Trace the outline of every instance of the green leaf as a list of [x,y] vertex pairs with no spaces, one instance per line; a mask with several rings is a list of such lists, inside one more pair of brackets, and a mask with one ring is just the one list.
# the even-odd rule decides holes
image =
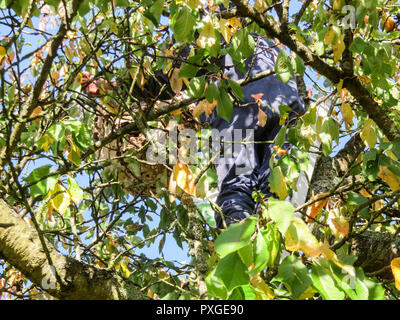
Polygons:
[[255,217],[251,216],[243,221],[242,222],[233,224],[230,226],[219,235],[215,241],[215,251],[223,257],[249,244],[250,240],[255,228],[256,221]]
[[6,9],[8,5],[12,0],[1,0],[0,3],[0,9]]
[[329,117],[330,118],[324,118],[322,122],[321,128],[319,134],[319,138],[322,144],[322,150],[325,156],[329,156],[332,151],[332,141],[335,140],[338,145],[339,141],[339,129],[337,124],[333,119]]
[[325,300],[344,300],[345,296],[344,292],[339,289],[336,285],[334,280],[331,276],[329,270],[318,264],[317,260],[312,266],[312,271],[311,275],[313,282],[313,286],[321,295]]
[[90,11],[90,2],[92,1],[86,0],[82,2],[80,6],[78,11],[79,15],[83,17],[85,15]]
[[69,177],[68,176],[67,181],[69,187],[67,191],[71,197],[72,201],[74,201],[75,204],[78,204],[83,198],[83,191],[75,180],[74,178]]
[[269,261],[269,254],[270,256],[269,247],[270,243],[267,244],[263,235],[259,230],[253,243],[253,252],[254,266],[252,270],[251,271],[252,274],[256,274],[264,269]]
[[209,103],[211,103],[215,100],[218,100],[220,93],[219,94],[219,89],[212,81],[208,86],[205,92],[205,97]]
[[253,263],[253,247],[251,243],[250,242],[247,246],[243,247],[237,251],[244,264],[248,267]]
[[290,60],[286,53],[282,49],[279,53],[275,63],[275,67],[274,69],[277,76],[283,83],[287,83],[293,76],[294,73],[292,65]]
[[303,75],[305,71],[305,67],[304,62],[300,56],[295,53],[293,53],[292,61],[292,65],[294,72],[298,74]]
[[228,80],[228,81],[232,90],[239,99],[243,101],[244,99],[244,93],[242,87],[236,81],[229,79]]
[[236,287],[248,284],[249,280],[249,276],[247,268],[239,256],[237,252],[233,252],[223,258],[219,261],[215,271],[215,276],[221,279],[228,291],[232,291]]
[[228,122],[230,121],[232,116],[233,110],[233,104],[225,88],[221,86],[219,93],[219,95],[217,101],[217,115]]
[[246,58],[251,55],[254,51],[255,45],[254,39],[246,29],[241,29],[236,32],[232,38],[232,44],[234,49],[239,52],[242,53],[243,57]]
[[195,77],[199,69],[199,67],[189,63],[184,63],[181,68],[178,75],[180,76],[178,77],[190,78]]
[[189,42],[194,40],[194,35],[193,28],[196,22],[192,15],[191,11],[188,7],[184,6],[180,11],[176,13],[173,19],[171,19],[171,27],[174,32],[174,36],[177,42],[183,42],[181,43]]
[[278,229],[282,235],[285,235],[288,228],[294,216],[294,207],[290,202],[277,200],[270,198],[268,201],[268,212],[267,210],[268,215],[276,224]]
[[385,300],[385,292],[384,288],[380,284],[373,280],[365,277],[364,282],[368,288],[369,293],[368,298],[368,300]]
[[270,175],[269,178],[270,187],[270,191],[278,195],[279,199],[282,200],[286,198],[288,194],[287,186],[286,185],[286,181],[281,168],[280,166],[275,166],[272,170]]
[[[59,175],[54,175],[42,180],[37,183],[30,186],[30,196],[34,197],[42,195],[45,196],[49,191],[49,190],[53,189],[58,180]],[[50,173],[51,165],[46,165],[35,169],[29,174],[30,175],[23,180],[30,184],[42,178]]]
[[236,287],[231,294],[228,299],[231,300],[255,300],[257,299],[257,295],[255,291],[251,285],[249,284],[238,287]]
[[349,48],[353,53],[359,53],[359,54],[363,53],[365,48],[367,45],[367,43],[360,37],[355,37],[352,42]]
[[216,271],[216,269],[215,269],[206,277],[205,281],[207,286],[208,295],[209,294],[217,298],[224,299],[226,299],[228,295],[227,289],[222,281],[219,277],[215,275]]
[[150,8],[145,11],[144,16],[151,20],[155,27],[156,26],[159,24],[159,23],[161,15],[163,10],[163,6],[164,0],[158,0],[154,2]]
[[266,257],[267,267],[274,267],[276,263],[279,259],[281,251],[281,246],[280,244],[281,240],[281,236],[276,225],[277,224],[268,224],[266,229],[261,232],[267,245],[268,252],[268,256]]
[[361,2],[364,7],[368,9],[375,9],[377,5],[377,0],[362,0]]
[[[368,199],[359,193],[358,193],[351,191],[347,194],[347,203],[349,206],[356,207],[368,202]],[[362,217],[368,219],[370,214],[369,215],[369,210],[367,206],[360,211]]]
[[210,226],[215,228],[217,227],[215,219],[215,214],[210,204],[206,203],[201,203],[203,204],[198,204],[197,207],[200,211],[203,217],[207,222]]
[[274,141],[275,145],[280,146],[282,146],[284,143],[286,138],[287,126],[283,126],[278,133]]
[[195,98],[199,98],[203,95],[205,87],[205,77],[203,76],[199,77],[196,77],[191,79],[189,83],[188,90],[189,95]]
[[298,257],[292,255],[285,258],[280,265],[278,269],[278,274],[276,280],[283,282],[286,287],[290,292],[294,299],[299,298],[302,293],[312,284],[312,280],[309,274],[307,269]]

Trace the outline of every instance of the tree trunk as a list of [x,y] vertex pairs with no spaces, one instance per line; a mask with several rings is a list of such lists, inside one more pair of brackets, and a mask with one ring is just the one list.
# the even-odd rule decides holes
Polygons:
[[139,287],[131,283],[114,272],[94,267],[65,256],[59,253],[50,241],[45,240],[45,249],[42,245],[38,233],[21,218],[2,200],[0,200],[0,256],[23,273],[25,277],[56,298],[72,300],[83,299],[107,300],[128,299],[146,299],[147,297],[141,292]]
[[[393,258],[400,256],[400,235],[394,238],[389,232],[376,232],[368,230],[351,239],[351,252],[358,258],[354,265],[358,266],[362,266],[366,272],[374,275],[378,275],[389,279],[394,278],[390,269],[390,263]],[[317,161],[311,183],[310,189],[316,194],[327,192],[331,190],[349,168],[365,147],[358,133],[350,139],[342,150],[334,157],[327,157],[321,156]]]

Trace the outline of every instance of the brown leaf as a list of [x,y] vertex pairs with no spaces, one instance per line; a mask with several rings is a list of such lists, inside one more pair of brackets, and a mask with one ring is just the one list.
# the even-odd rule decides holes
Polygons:
[[260,93],[256,94],[251,94],[251,97],[258,103],[261,98],[262,98],[264,94],[263,93]]
[[206,99],[206,105],[204,109],[205,113],[207,116],[211,115],[213,110],[217,104],[217,100],[214,99],[212,103],[209,103]]
[[[32,112],[30,116],[30,118],[34,118],[38,116],[42,111],[42,110],[41,106],[37,106]],[[40,122],[40,118],[37,118],[33,121],[37,124],[41,123]]]
[[206,100],[202,100],[196,105],[192,111],[192,115],[196,118],[199,118],[201,114],[202,114],[205,109],[206,105]]
[[171,74],[170,81],[171,88],[173,91],[173,92],[177,94],[178,93],[182,90],[183,82],[181,78],[179,76],[179,69],[175,68],[174,68]]
[[[327,197],[327,198],[315,202],[307,207],[306,216],[306,221],[309,223],[313,221],[313,220],[319,213],[322,209],[327,203],[329,201],[330,197]],[[322,193],[317,196],[321,197],[324,196],[328,193]]]
[[338,216],[335,210],[330,210],[328,216],[327,223],[335,237],[339,238],[343,237],[347,235],[349,231],[349,223],[347,219],[343,216]]
[[264,127],[266,125],[267,119],[267,115],[263,112],[261,108],[259,108],[258,117],[259,126]]
[[400,189],[400,185],[398,177],[389,169],[385,166],[380,166],[378,175],[381,179],[385,181],[393,191],[398,191],[396,190]]

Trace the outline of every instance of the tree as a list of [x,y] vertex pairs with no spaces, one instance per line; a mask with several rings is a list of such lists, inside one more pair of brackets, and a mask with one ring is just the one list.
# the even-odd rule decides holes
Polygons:
[[[92,1],[82,0],[2,0],[0,4],[2,34],[6,34],[0,41],[0,294],[3,298],[118,299],[398,299],[400,287],[399,191],[400,187],[400,131],[399,122],[400,56],[399,7],[394,0],[265,1],[223,0]],[[213,213],[219,209],[208,196],[216,182],[212,153],[205,150],[196,165],[181,160],[170,163],[156,163],[145,156],[160,157],[155,141],[165,141],[169,154],[177,149],[183,158],[188,156],[188,140],[184,139],[184,129],[193,129],[207,137],[208,131],[200,127],[199,114],[217,109],[218,115],[228,119],[247,82],[275,74],[284,82],[295,76],[299,91],[310,109],[292,127],[282,129],[275,140],[270,184],[276,196],[267,200],[256,190],[252,196],[263,205],[259,213],[224,230],[216,229]],[[251,31],[273,40],[282,49],[274,68],[242,82],[222,78],[218,58],[229,53],[239,69],[255,47]],[[307,171],[310,153],[318,155],[306,202],[295,207],[286,198],[295,188],[301,172]],[[172,235],[179,246],[187,242],[192,260],[187,266],[165,260],[162,255],[167,235]],[[137,249],[158,242],[160,257],[153,260],[136,253]],[[324,105],[330,107],[327,116],[321,116],[317,111]],[[171,127],[175,123],[181,139],[173,139]],[[289,154],[281,147],[286,141],[294,146]],[[283,123],[287,115],[284,106],[280,115]],[[150,92],[146,89],[151,81],[156,91]],[[160,81],[159,74],[167,74],[166,82]],[[168,132],[163,136],[151,136],[155,133]],[[150,223],[157,216],[157,227]]]

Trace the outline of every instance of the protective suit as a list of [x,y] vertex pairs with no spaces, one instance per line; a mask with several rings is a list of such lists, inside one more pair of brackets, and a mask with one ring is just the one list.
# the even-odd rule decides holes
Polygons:
[[[217,116],[216,110],[209,116],[201,115],[201,122],[209,123],[212,128],[224,133],[223,140],[230,136],[233,138],[233,144],[228,145],[229,151],[224,149],[216,166],[218,179],[219,194],[217,198],[217,203],[221,208],[225,217],[227,226],[234,222],[230,218],[241,220],[255,213],[256,205],[252,198],[252,193],[255,189],[262,191],[265,196],[270,196],[268,179],[270,172],[269,162],[273,151],[273,144],[266,142],[274,140],[281,127],[279,105],[286,105],[290,107],[289,117],[294,118],[301,115],[305,112],[305,106],[303,100],[299,97],[296,82],[294,76],[286,85],[274,74],[243,86],[244,99],[239,106],[234,106],[231,120],[229,122]],[[250,77],[267,70],[273,70],[276,58],[279,52],[272,43],[261,37],[253,34],[256,45],[254,52],[246,61],[246,72]],[[245,75],[234,66],[231,56],[227,55],[223,59],[223,67],[224,75],[231,79],[236,81],[244,79]],[[267,120],[264,126],[260,125],[258,120],[259,106],[267,116]],[[262,94],[260,107],[256,102],[256,100],[252,95]],[[217,214],[216,218],[218,226],[222,227],[221,215]]]

